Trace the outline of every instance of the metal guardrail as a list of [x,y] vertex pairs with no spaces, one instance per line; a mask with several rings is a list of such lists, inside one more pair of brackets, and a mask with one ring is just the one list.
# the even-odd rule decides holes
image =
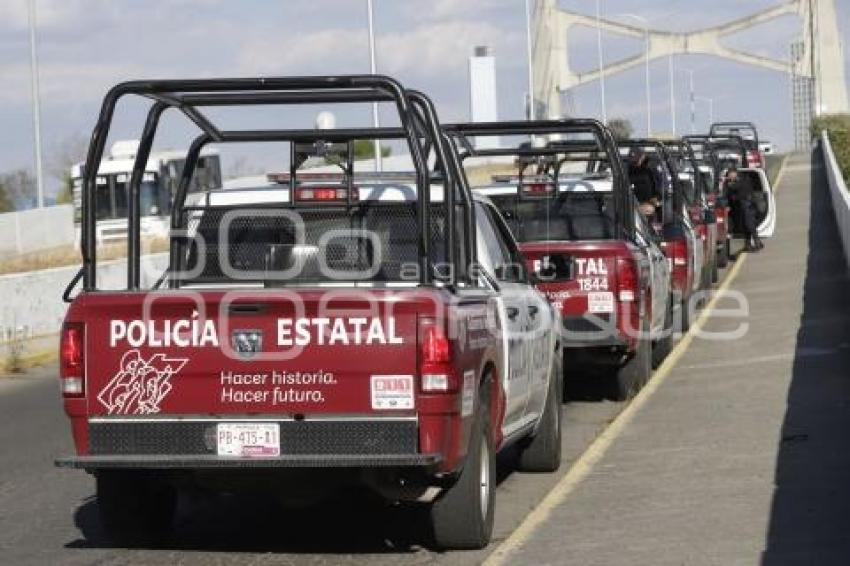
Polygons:
[[828,134],[824,131],[821,138],[821,144],[834,213],[842,242],[847,267],[850,271],[850,195],[846,182],[838,165]]

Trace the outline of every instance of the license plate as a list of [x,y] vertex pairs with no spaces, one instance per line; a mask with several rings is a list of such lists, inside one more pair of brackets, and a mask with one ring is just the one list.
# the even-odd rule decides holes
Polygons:
[[280,432],[278,423],[218,423],[217,428],[217,454],[221,456],[253,458],[276,457],[280,456]]

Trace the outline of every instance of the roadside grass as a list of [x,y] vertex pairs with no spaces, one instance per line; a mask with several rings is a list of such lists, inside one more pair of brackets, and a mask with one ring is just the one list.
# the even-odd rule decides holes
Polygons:
[[[81,258],[80,251],[73,246],[64,246],[43,251],[34,252],[0,260],[0,275],[21,273],[58,267],[62,267],[81,264]],[[97,261],[105,261],[126,258],[126,241],[119,242],[99,246],[97,250]],[[168,247],[168,240],[164,238],[149,238],[142,242],[142,253],[156,253],[166,251]]]
[[846,181],[850,184],[850,114],[834,114],[817,117],[812,121],[811,131],[813,139],[817,139],[823,130],[827,130],[833,149],[836,159]]

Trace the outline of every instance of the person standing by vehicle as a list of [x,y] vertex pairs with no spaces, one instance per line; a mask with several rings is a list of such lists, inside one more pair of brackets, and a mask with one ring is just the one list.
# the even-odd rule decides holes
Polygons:
[[732,214],[737,226],[743,231],[745,238],[745,245],[744,250],[748,252],[757,252],[765,247],[758,234],[756,223],[757,211],[753,198],[753,186],[739,175],[737,170],[734,166],[729,168],[724,179],[726,190],[732,210]]
[[654,215],[661,201],[660,189],[661,185],[661,180],[656,168],[652,167],[645,152],[639,148],[634,148],[629,155],[628,175],[642,215],[648,219]]

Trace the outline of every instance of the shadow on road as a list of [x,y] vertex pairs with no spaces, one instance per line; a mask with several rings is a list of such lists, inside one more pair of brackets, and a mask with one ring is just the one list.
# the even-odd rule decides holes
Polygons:
[[[429,523],[428,507],[424,505],[390,503],[366,489],[351,488],[332,495],[321,503],[295,508],[282,505],[275,498],[264,495],[228,495],[181,493],[172,534],[169,538],[156,544],[155,549],[214,552],[357,554],[412,553],[423,550],[436,551]],[[91,497],[84,500],[74,513],[74,521],[83,538],[66,543],[66,548],[114,548],[101,525],[96,498]],[[497,482],[501,485],[516,469],[517,451],[509,448],[498,456]]]
[[[809,236],[809,252],[805,282],[803,312],[797,339],[793,369],[775,474],[775,489],[765,551],[761,563],[766,566],[794,563],[846,565],[850,560],[850,281],[845,275],[844,260],[823,171],[813,168]],[[812,163],[821,163],[820,155],[816,152]]]

